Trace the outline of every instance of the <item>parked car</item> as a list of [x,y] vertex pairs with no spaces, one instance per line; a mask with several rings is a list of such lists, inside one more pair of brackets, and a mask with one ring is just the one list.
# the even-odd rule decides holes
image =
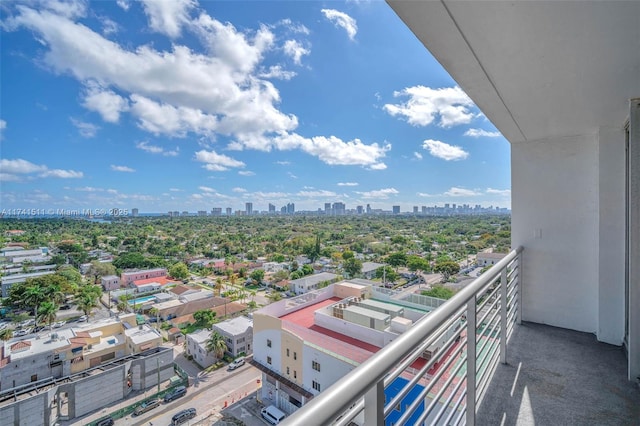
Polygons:
[[136,416],[140,415],[154,408],[158,407],[161,403],[162,402],[158,399],[152,399],[143,403],[135,409],[133,414]]
[[178,425],[183,423],[195,417],[197,413],[195,408],[189,408],[176,413],[172,418],[171,426],[172,425]]
[[97,420],[95,424],[97,426],[113,426],[114,424],[114,420],[110,416],[106,416]]
[[28,329],[19,329],[14,332],[14,336],[16,337],[20,337],[25,336],[28,334],[29,334],[27,330]]
[[53,328],[59,328],[63,326],[66,322],[64,321],[60,321],[56,322],[52,324]]
[[241,357],[231,362],[228,366],[228,370],[231,371],[236,369],[245,364],[245,360],[244,357]]
[[67,310],[71,309],[71,306],[68,304],[64,304],[60,306],[60,310]]
[[185,395],[186,395],[186,387],[184,386],[178,386],[167,393],[164,397],[164,402],[167,403],[172,401]]
[[87,315],[81,315],[83,316],[79,317],[77,321],[80,322],[86,322],[88,319]]

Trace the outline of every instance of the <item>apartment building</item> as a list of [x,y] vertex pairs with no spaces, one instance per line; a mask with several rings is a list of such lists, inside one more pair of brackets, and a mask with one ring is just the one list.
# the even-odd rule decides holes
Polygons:
[[[401,293],[346,281],[342,281],[316,291],[268,305],[254,313],[253,364],[262,371],[262,386],[259,397],[266,404],[273,404],[287,413],[292,413],[386,346],[433,309],[427,306],[406,301],[402,298]],[[418,369],[427,362],[431,353],[439,350],[441,342],[435,342],[414,365]]]
[[321,284],[326,283],[324,282],[331,283],[337,279],[338,275],[333,273],[325,272],[320,273],[306,276],[289,282],[289,289],[293,292],[298,295],[303,294],[309,291],[317,290]]
[[125,287],[130,285],[134,281],[143,280],[153,278],[162,278],[167,276],[167,270],[164,268],[155,268],[157,269],[140,270],[123,272],[121,275],[121,284]]
[[253,320],[244,316],[240,316],[235,318],[214,324],[212,327],[212,331],[216,331],[224,337],[227,344],[227,354],[234,358],[235,358],[241,354],[250,355],[253,353]]

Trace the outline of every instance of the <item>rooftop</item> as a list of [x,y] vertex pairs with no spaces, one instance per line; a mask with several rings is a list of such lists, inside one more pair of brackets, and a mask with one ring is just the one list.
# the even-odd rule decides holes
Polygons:
[[219,329],[224,332],[230,335],[236,335],[244,333],[248,330],[247,329],[253,326],[253,321],[245,316],[240,316],[235,318],[215,324],[214,327]]
[[314,285],[324,281],[330,281],[336,278],[338,276],[332,273],[326,272],[322,272],[320,273],[311,275],[298,279],[290,281],[290,286],[297,284]]

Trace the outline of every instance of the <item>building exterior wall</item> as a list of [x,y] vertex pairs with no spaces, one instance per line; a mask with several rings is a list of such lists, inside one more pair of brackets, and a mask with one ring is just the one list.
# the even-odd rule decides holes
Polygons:
[[[325,390],[330,386],[356,367],[355,362],[348,362],[316,349],[308,345],[304,345],[302,353],[302,371],[303,378],[302,387],[316,395]],[[313,381],[320,385],[320,391],[314,388]],[[319,367],[319,371],[313,367]]]
[[599,205],[598,188],[599,184],[597,135],[582,135],[553,140],[531,141],[512,145],[512,245],[526,247],[523,257],[523,320],[594,333],[598,331],[598,283]]
[[106,277],[102,277],[101,279],[101,283],[104,290],[107,291],[116,290],[120,288],[120,278],[116,276],[110,276]]
[[127,272],[123,272],[121,275],[121,280],[122,286],[127,286],[134,281],[152,278],[167,277],[167,270],[163,268],[159,269],[145,270],[141,271]]

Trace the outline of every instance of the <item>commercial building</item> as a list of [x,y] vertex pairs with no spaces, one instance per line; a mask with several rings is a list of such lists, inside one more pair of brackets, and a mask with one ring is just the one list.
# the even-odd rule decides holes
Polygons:
[[128,271],[121,273],[121,284],[124,288],[128,286],[134,281],[142,280],[152,278],[162,278],[167,276],[167,270],[164,268],[158,268],[154,269],[144,270]]
[[253,320],[244,316],[240,316],[235,318],[217,323],[212,326],[212,331],[216,331],[224,337],[227,344],[227,354],[234,358],[235,358],[241,354],[250,355],[253,353]]
[[333,273],[325,272],[320,273],[306,276],[289,282],[289,289],[293,292],[298,295],[314,290],[318,289],[321,284],[326,283],[332,283],[337,279],[338,275]]
[[[263,372],[262,384],[259,397],[265,405],[273,404],[287,413],[293,412],[326,389],[410,328],[431,311],[430,307],[402,300],[399,295],[389,291],[381,292],[377,288],[348,281],[341,281],[319,290],[269,305],[253,313],[254,327],[254,347],[253,364]],[[427,362],[432,352],[437,352],[442,342],[436,342],[424,352],[424,357],[414,363],[413,368],[419,368]]]

